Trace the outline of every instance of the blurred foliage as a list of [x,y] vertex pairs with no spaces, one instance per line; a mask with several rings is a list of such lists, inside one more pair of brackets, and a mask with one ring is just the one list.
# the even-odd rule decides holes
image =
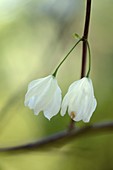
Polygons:
[[[70,1],[64,0],[60,1],[50,0],[1,0],[0,3],[0,95],[0,147],[17,145],[41,138],[61,130],[67,128],[70,120],[69,116],[62,117],[58,115],[51,120],[50,122],[44,118],[43,113],[40,113],[39,116],[34,116],[32,111],[24,107],[24,96],[26,92],[28,83],[32,80],[51,74],[58,64],[75,42],[73,35],[75,33],[82,34],[84,21],[85,4],[83,0]],[[113,164],[112,160],[113,154],[113,135],[105,133],[104,135],[85,137],[75,140],[65,146],[49,150],[38,151],[26,153],[0,153],[0,170],[22,170],[26,169],[30,170],[45,169],[53,170],[64,169],[72,169],[76,168],[78,170],[87,169],[102,170],[106,169],[113,170]],[[95,94],[98,101],[98,107],[91,120],[91,123],[107,120],[112,120],[113,116],[112,112],[113,108],[113,100],[112,96],[113,92],[113,56],[113,41],[112,37],[113,33],[113,9],[111,0],[106,1],[106,0],[101,1],[95,0],[92,5],[92,11],[90,33],[89,38],[92,49],[93,65],[91,75],[95,89]],[[79,45],[59,70],[58,77],[58,81],[62,89],[64,95],[69,85],[75,80],[79,79],[81,63],[81,46]],[[84,125],[81,121],[77,126]]]

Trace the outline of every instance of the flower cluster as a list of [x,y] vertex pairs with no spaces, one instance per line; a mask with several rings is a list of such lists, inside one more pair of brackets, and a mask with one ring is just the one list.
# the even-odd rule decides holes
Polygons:
[[34,80],[28,85],[28,90],[25,96],[25,106],[28,106],[29,108],[34,110],[34,115],[38,115],[39,112],[43,111],[45,117],[50,120],[50,119],[58,113],[60,113],[59,112],[61,108],[61,115],[64,116],[67,110],[69,115],[74,121],[78,121],[82,120],[85,122],[89,122],[92,115],[96,108],[97,103],[95,98],[94,96],[94,92],[92,82],[90,78],[86,77],[83,78],[71,84],[66,95],[65,94],[64,98],[62,102],[62,96],[60,87],[59,87],[56,79],[57,78],[52,75],[40,79]]

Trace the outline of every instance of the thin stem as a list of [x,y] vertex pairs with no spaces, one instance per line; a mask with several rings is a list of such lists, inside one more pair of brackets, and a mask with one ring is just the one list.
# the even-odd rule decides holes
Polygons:
[[87,44],[89,55],[89,66],[88,71],[86,75],[86,77],[89,77],[90,72],[91,68],[91,52],[89,42],[87,40]]
[[[90,17],[91,9],[91,0],[87,0],[86,9],[85,23],[84,28],[84,32],[82,37],[84,38],[82,38],[83,42],[82,55],[82,61],[81,74],[81,78],[85,76],[86,61],[87,51],[87,41],[89,30]],[[71,119],[70,125],[69,126],[69,130],[72,130],[74,128],[75,124],[75,122]]]
[[81,40],[82,42],[82,38],[77,41],[77,42],[71,49],[64,58],[61,62],[57,67],[52,75],[55,77],[57,73],[58,70],[63,63],[74,49],[79,43]]
[[[89,28],[90,20],[91,6],[91,0],[87,0],[86,11],[86,17],[85,21],[84,32],[83,36],[85,40],[89,39],[88,38]],[[82,61],[81,74],[81,78],[85,76],[86,61],[87,51],[87,41],[84,41],[83,42],[82,57]]]

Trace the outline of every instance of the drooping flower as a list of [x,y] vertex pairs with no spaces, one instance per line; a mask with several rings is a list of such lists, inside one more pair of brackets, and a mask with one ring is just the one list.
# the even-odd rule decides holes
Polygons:
[[59,112],[61,105],[62,96],[61,95],[61,91],[58,85],[57,81],[55,77],[51,75],[48,76],[40,79],[34,80],[28,84],[28,90],[25,96],[25,106],[28,106],[29,108],[34,110],[34,114],[37,115],[42,111],[44,112],[44,116],[49,120]]
[[85,122],[89,122],[92,115],[96,108],[97,104],[97,102],[94,96],[94,92],[92,83],[91,79],[85,77],[71,84],[66,95],[65,96],[62,103],[61,111],[61,115],[64,116],[68,108],[68,113],[71,118],[75,121],[78,121],[83,120]]

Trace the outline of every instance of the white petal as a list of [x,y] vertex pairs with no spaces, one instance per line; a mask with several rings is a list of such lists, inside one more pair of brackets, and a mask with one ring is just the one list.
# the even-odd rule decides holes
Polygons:
[[[64,116],[66,112],[67,108],[68,108],[68,111],[71,110],[70,112],[74,111],[72,110],[74,109],[70,106],[74,106],[73,103],[74,98],[73,94],[74,92],[73,87],[77,87],[78,85],[78,81],[77,81],[73,83],[72,83],[69,88],[67,94],[64,96],[61,108],[61,115]],[[67,107],[69,106],[69,108]]]
[[96,108],[97,104],[97,102],[95,98],[94,97],[92,104],[91,102],[91,106],[88,111],[84,114],[83,119],[84,122],[89,122],[92,115]]
[[57,87],[56,92],[55,90],[54,95],[51,99],[51,100],[46,107],[44,111],[44,113],[45,117],[49,119],[49,120],[59,112],[61,105],[62,96],[61,98],[61,92],[60,88]]
[[[26,102],[33,96],[37,96],[35,95],[39,96],[40,96],[40,95],[46,87],[46,84],[50,85],[49,84],[51,83],[52,77],[53,76],[48,76],[48,77],[40,79],[38,80],[40,81],[36,80],[32,81],[28,86],[28,90],[25,96],[25,104],[26,106]],[[36,81],[36,85],[34,84]]]
[[62,102],[61,111],[61,116],[64,116],[66,113],[68,106],[68,96],[66,94]]
[[42,87],[40,88],[37,87],[36,89],[30,89],[32,90],[28,92],[25,97],[25,105],[30,107],[31,103],[32,104],[32,108],[34,108],[37,104],[38,103],[40,102],[43,103],[43,99],[45,95],[46,91],[47,92],[50,85],[50,84],[49,82],[46,86],[46,89],[43,85],[39,87]]
[[42,78],[31,81],[28,86],[28,89],[30,89],[36,86],[41,83],[45,84],[45,82],[49,81],[52,77],[52,75],[49,75],[49,76]]
[[55,88],[55,86],[53,80],[52,80],[47,84],[46,85],[45,90],[44,88],[38,97],[37,95],[37,98],[35,102],[36,103],[34,107],[34,110],[35,114],[36,114],[41,111],[43,111],[45,107],[49,101],[53,94],[53,92]]

